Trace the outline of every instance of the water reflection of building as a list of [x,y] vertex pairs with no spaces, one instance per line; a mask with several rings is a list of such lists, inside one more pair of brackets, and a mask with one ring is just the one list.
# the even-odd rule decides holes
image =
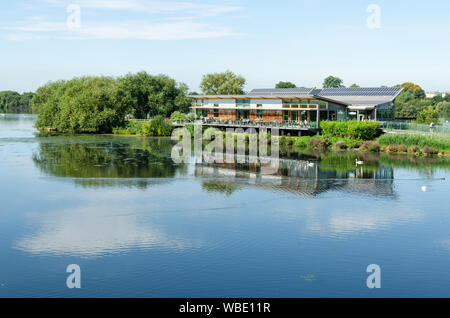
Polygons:
[[261,173],[261,165],[245,163],[197,164],[195,168],[195,177],[207,179],[208,189],[215,188],[219,190],[225,188],[229,192],[231,188],[245,185],[299,194],[315,196],[325,191],[334,190],[356,192],[367,195],[386,196],[395,196],[393,185],[394,173],[392,168],[379,165],[371,165],[367,167],[358,166],[341,169],[326,165],[318,161],[295,160],[289,159],[279,159],[278,169],[275,174],[268,175]]

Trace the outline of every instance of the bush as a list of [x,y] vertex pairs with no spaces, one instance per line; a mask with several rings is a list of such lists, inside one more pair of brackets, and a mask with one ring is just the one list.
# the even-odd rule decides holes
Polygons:
[[399,152],[406,153],[407,151],[407,146],[406,146],[402,144],[400,145],[398,145],[397,150]]
[[417,145],[413,145],[409,147],[408,152],[408,153],[415,154],[420,154],[421,152],[420,147],[416,146]]
[[388,147],[386,149],[387,152],[398,152],[398,148],[397,145],[391,144],[393,145],[388,145]]
[[362,122],[354,121],[341,122],[337,121],[322,121],[320,125],[323,135],[330,138],[334,137],[366,140],[370,140],[374,139],[380,135],[381,131],[380,126],[378,122],[366,121]]
[[159,115],[152,118],[151,122],[147,122],[142,125],[142,135],[145,136],[170,136],[172,132],[173,128],[173,127],[170,123],[165,120],[163,116]]
[[439,151],[435,149],[426,145],[425,145],[423,149],[424,154],[430,155],[435,154],[439,153],[437,152]]
[[366,141],[362,143],[359,149],[365,151],[376,152],[380,152],[381,147],[380,146],[378,142],[372,141]]
[[329,144],[328,140],[315,137],[314,137],[309,140],[308,147],[312,149],[317,149],[324,150],[328,148]]
[[172,113],[170,118],[173,120],[181,120],[186,119],[186,114],[183,113],[179,111],[176,111]]
[[305,148],[308,147],[309,141],[312,138],[308,136],[303,136],[295,139],[294,144],[295,147]]
[[334,146],[335,146],[336,149],[341,150],[347,149],[347,145],[345,141],[339,140],[341,141],[336,142]]

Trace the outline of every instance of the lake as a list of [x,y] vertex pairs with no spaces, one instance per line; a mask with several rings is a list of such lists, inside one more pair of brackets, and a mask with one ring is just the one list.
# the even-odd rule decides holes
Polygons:
[[[284,151],[278,173],[270,176],[262,175],[251,165],[174,164],[170,155],[173,144],[170,139],[109,136],[40,136],[33,128],[35,117],[31,115],[7,115],[0,118],[0,297],[450,297],[450,160],[352,152],[315,153]],[[368,289],[366,267],[375,263],[381,268],[381,289]],[[81,289],[68,289],[66,267],[77,263],[81,269]],[[365,161],[362,166],[355,166],[355,159]]]

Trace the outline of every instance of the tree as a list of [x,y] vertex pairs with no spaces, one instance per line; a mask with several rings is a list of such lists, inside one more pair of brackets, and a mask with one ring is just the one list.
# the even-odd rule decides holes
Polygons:
[[359,88],[361,87],[357,84],[352,84],[352,85],[348,87],[352,88]]
[[148,113],[151,116],[161,115],[167,118],[175,110],[187,112],[191,104],[191,100],[187,96],[188,88],[186,84],[177,82],[169,77],[164,75],[151,75],[146,72],[140,72],[136,74],[129,74],[118,79],[119,86],[125,93],[125,101],[129,112],[133,114],[135,118],[142,119],[147,118]]
[[225,71],[227,72],[208,74],[204,75],[201,83],[200,87],[203,93],[209,95],[220,95],[239,94],[243,94],[243,88],[246,82],[245,78],[239,75],[234,74],[230,71]]
[[436,105],[436,109],[438,113],[438,115],[442,118],[450,118],[450,102],[444,101],[442,102],[441,102]]
[[395,86],[399,87],[403,87],[404,89],[405,90],[401,93],[404,93],[408,91],[412,92],[414,94],[414,98],[419,99],[425,98],[426,96],[425,92],[424,91],[420,86],[415,84],[411,82],[405,82],[405,83],[397,85]]
[[36,123],[36,128],[51,128],[61,132],[87,133],[104,132],[111,132],[113,128],[122,125],[127,107],[126,103],[124,102],[125,92],[117,86],[115,79],[108,77],[84,77],[66,81],[61,81],[50,83],[38,89],[32,101],[33,109],[38,109],[39,113]]
[[343,84],[343,80],[337,77],[331,76],[330,76],[326,78],[323,83],[323,88],[341,88],[345,87]]
[[433,122],[433,123],[438,124],[439,122],[439,117],[437,111],[431,106],[429,106],[429,107],[417,114],[417,123],[429,124]]
[[2,91],[0,94],[0,112],[13,113],[31,113],[31,100],[34,94],[32,93],[26,93],[20,94],[14,91]]
[[286,82],[280,81],[280,82],[276,84],[275,88],[296,88],[296,85],[293,83],[288,81]]

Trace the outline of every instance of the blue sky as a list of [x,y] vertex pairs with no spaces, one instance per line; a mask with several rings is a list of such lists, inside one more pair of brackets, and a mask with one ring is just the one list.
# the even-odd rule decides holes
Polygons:
[[[362,86],[393,85],[408,81],[416,82],[426,90],[450,91],[450,18],[450,2],[446,0],[415,1],[409,0],[348,0],[344,1],[326,0],[291,0],[275,1],[253,0],[210,1],[184,0],[159,1],[143,0],[18,0],[0,2],[0,90],[32,91],[51,80],[64,79],[85,75],[109,75],[116,76],[143,70],[153,74],[166,74],[189,85],[190,89],[197,91],[203,74],[228,70],[241,74],[247,79],[246,89],[273,87],[279,80],[295,82],[298,86],[320,87],[326,75],[334,75],[343,79],[346,85],[357,83]],[[371,3],[380,9],[379,28],[369,27],[367,21],[375,11],[366,12]],[[72,3],[80,7],[80,25],[76,24],[67,10]]]

